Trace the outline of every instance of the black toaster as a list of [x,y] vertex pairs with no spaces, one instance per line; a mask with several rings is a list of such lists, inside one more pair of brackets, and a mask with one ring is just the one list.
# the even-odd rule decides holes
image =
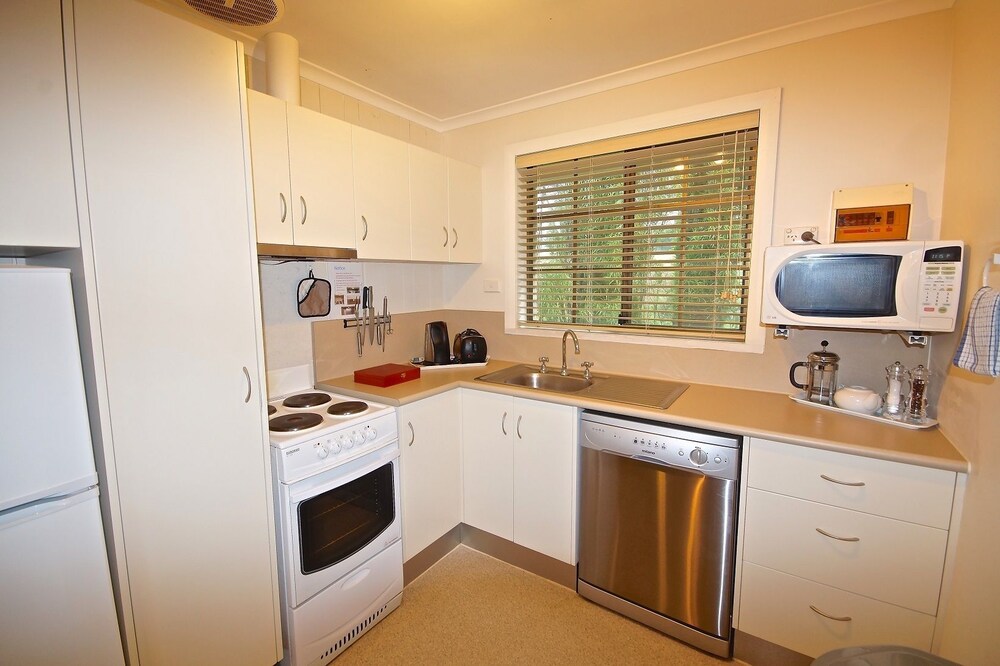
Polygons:
[[475,329],[467,329],[455,335],[453,351],[455,358],[461,363],[481,363],[486,361],[487,355],[487,346],[485,338]]

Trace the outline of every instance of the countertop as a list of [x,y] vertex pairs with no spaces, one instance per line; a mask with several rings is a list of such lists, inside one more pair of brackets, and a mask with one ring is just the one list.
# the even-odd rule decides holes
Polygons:
[[491,359],[486,367],[423,370],[419,379],[384,388],[353,382],[353,375],[317,381],[317,388],[396,406],[400,406],[455,388],[463,387],[696,427],[718,430],[817,448],[959,472],[968,473],[968,462],[937,427],[915,430],[798,404],[786,394],[693,383],[674,403],[664,410],[504,385],[475,381],[477,377],[521,363]]

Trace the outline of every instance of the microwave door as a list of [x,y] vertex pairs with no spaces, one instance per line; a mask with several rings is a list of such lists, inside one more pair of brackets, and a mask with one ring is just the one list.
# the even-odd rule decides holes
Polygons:
[[896,255],[870,254],[815,254],[792,259],[778,272],[774,295],[785,310],[801,317],[822,317],[851,319],[895,317],[900,257]]

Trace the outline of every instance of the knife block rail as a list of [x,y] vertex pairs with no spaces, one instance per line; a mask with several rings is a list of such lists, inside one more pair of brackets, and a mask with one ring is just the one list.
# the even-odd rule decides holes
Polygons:
[[[392,315],[376,315],[373,320],[376,326],[384,324],[389,327],[387,332],[391,332],[391,323]],[[352,328],[364,327],[365,324],[364,319],[359,320],[355,319],[343,319],[343,324],[345,329]]]

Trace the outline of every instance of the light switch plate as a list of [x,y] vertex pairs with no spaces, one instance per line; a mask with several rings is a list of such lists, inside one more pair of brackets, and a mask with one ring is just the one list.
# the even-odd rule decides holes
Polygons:
[[500,279],[484,279],[483,284],[483,291],[486,293],[500,293]]

